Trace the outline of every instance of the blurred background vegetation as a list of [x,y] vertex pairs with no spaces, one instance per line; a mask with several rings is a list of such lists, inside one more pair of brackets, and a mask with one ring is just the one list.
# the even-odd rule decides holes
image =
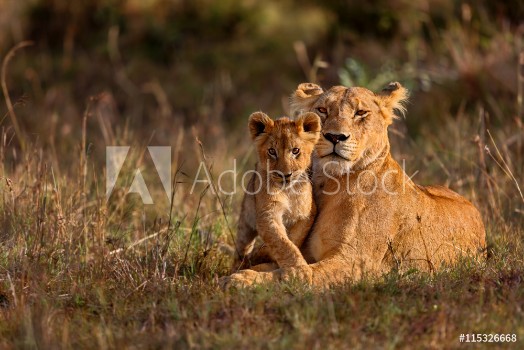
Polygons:
[[[252,166],[246,127],[247,115],[261,109],[276,118],[287,113],[287,97],[303,81],[316,82],[327,88],[336,84],[364,86],[376,91],[391,81],[400,81],[412,91],[407,118],[395,123],[390,132],[396,159],[406,159],[408,172],[425,169],[418,181],[444,183],[475,198],[481,175],[488,176],[496,163],[486,164],[482,149],[489,141],[486,131],[490,129],[506,156],[505,160],[517,174],[522,172],[522,95],[523,53],[524,7],[522,1],[453,1],[435,0],[413,1],[273,0],[90,0],[80,1],[58,0],[0,0],[0,55],[4,63],[5,86],[15,108],[11,116],[3,98],[0,102],[4,142],[1,156],[11,174],[24,167],[19,150],[21,140],[33,149],[41,149],[57,176],[76,174],[78,159],[89,159],[83,169],[104,169],[106,145],[172,145],[175,149],[174,169],[180,168],[188,181],[196,175],[198,161],[203,157],[195,140],[201,140],[216,171],[231,169],[233,158],[242,158],[240,172]],[[6,61],[8,51],[22,41],[33,42]],[[17,136],[15,122],[21,126]],[[198,195],[189,203],[196,204]]]
[[412,103],[407,121],[409,133],[415,138],[424,124],[442,122],[462,109],[477,111],[480,104],[491,114],[493,122],[502,123],[517,116],[517,80],[518,58],[523,32],[524,4],[520,1],[461,1],[427,0],[414,2],[402,0],[384,1],[242,0],[91,0],[79,1],[57,0],[0,0],[0,54],[3,58],[9,49],[21,40],[32,40],[34,45],[21,51],[9,66],[7,84],[13,100],[24,102],[15,110],[26,133],[39,136],[39,142],[46,143],[47,135],[60,135],[74,142],[80,131],[79,125],[90,98],[97,95],[96,105],[115,133],[122,133],[124,125],[145,137],[154,129],[157,142],[169,143],[180,127],[195,127],[210,136],[206,141],[220,139],[234,131],[245,130],[245,121],[250,112],[261,109],[276,117],[285,113],[286,98],[299,82],[315,80],[327,88],[334,84],[359,85],[376,90],[391,80],[401,81],[412,90]]
[[[459,332],[516,333],[520,342],[523,336],[524,198],[519,190],[523,187],[524,1],[392,0],[299,0],[0,0],[0,52],[2,92],[0,107],[0,348],[79,348],[172,347],[247,348],[266,347],[267,339],[282,347],[368,347],[456,348]],[[201,159],[217,179],[220,171],[232,169],[235,159],[240,176],[255,164],[246,124],[249,113],[261,109],[275,118],[286,114],[288,96],[304,81],[316,82],[327,88],[335,84],[364,86],[376,91],[390,81],[399,81],[412,91],[407,116],[391,125],[390,134],[394,156],[418,184],[445,184],[471,200],[481,210],[486,225],[490,258],[486,264],[468,264],[434,277],[392,273],[382,284],[362,284],[317,296],[288,287],[230,294],[220,292],[214,280],[229,272],[230,256],[224,252],[232,243],[242,190],[233,195],[216,195],[204,184],[190,192]],[[173,146],[174,200],[169,204],[145,147],[149,145]],[[106,146],[134,146],[108,202],[105,196]],[[156,205],[142,205],[137,195],[125,195],[139,164]],[[17,44],[29,41],[33,44],[11,51]],[[224,181],[230,191],[230,176]]]

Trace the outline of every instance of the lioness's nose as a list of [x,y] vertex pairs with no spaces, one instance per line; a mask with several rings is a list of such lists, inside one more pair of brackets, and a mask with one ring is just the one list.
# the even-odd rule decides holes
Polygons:
[[327,133],[323,135],[325,138],[334,144],[337,144],[338,142],[347,140],[349,136],[347,136],[343,134],[337,134]]

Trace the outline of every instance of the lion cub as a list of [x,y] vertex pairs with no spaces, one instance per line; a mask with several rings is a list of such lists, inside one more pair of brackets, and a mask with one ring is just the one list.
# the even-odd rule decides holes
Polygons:
[[[234,267],[239,268],[245,259],[250,259],[257,234],[262,238],[264,245],[256,255],[269,256],[281,267],[287,267],[307,265],[299,249],[306,237],[313,223],[317,208],[313,200],[312,186],[307,173],[311,162],[311,155],[318,140],[321,128],[320,118],[314,113],[307,113],[300,116],[294,121],[284,117],[274,121],[262,112],[256,112],[249,117],[249,129],[256,146],[258,157],[256,168],[247,186],[240,214],[236,244],[236,257]],[[262,263],[258,269],[268,269]]]

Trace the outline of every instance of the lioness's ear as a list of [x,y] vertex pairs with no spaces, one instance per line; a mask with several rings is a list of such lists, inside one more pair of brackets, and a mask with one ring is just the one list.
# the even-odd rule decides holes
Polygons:
[[272,119],[268,117],[265,113],[261,112],[256,112],[250,115],[248,124],[251,135],[254,140],[257,137],[261,134],[267,132],[269,128],[273,127],[274,123]]
[[312,112],[308,112],[301,115],[295,120],[295,124],[297,128],[298,133],[306,133],[302,135],[305,136],[308,141],[314,142],[318,141],[320,134],[321,126],[321,122],[320,117],[316,114]]
[[295,117],[302,113],[306,111],[310,111],[313,105],[324,91],[319,85],[312,83],[303,83],[297,86],[297,90],[291,95],[290,100],[290,111],[292,116]]
[[394,113],[395,110],[399,112],[403,115],[405,114],[406,110],[405,104],[407,101],[409,94],[408,90],[401,85],[400,83],[396,82],[392,82],[382,89],[382,90],[378,95],[381,101],[381,111],[389,125],[393,120],[396,116]]

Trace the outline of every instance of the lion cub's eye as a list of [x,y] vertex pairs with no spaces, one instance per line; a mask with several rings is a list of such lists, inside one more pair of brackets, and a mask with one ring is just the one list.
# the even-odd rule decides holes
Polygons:
[[364,110],[359,110],[354,114],[357,116],[361,117],[367,114],[369,112]]
[[323,107],[318,107],[317,110],[318,112],[323,114],[327,114],[327,109]]
[[269,148],[268,150],[268,154],[272,156],[276,156],[276,150],[273,148]]
[[300,153],[300,149],[298,148],[294,148],[293,147],[292,152],[294,155],[298,155]]

